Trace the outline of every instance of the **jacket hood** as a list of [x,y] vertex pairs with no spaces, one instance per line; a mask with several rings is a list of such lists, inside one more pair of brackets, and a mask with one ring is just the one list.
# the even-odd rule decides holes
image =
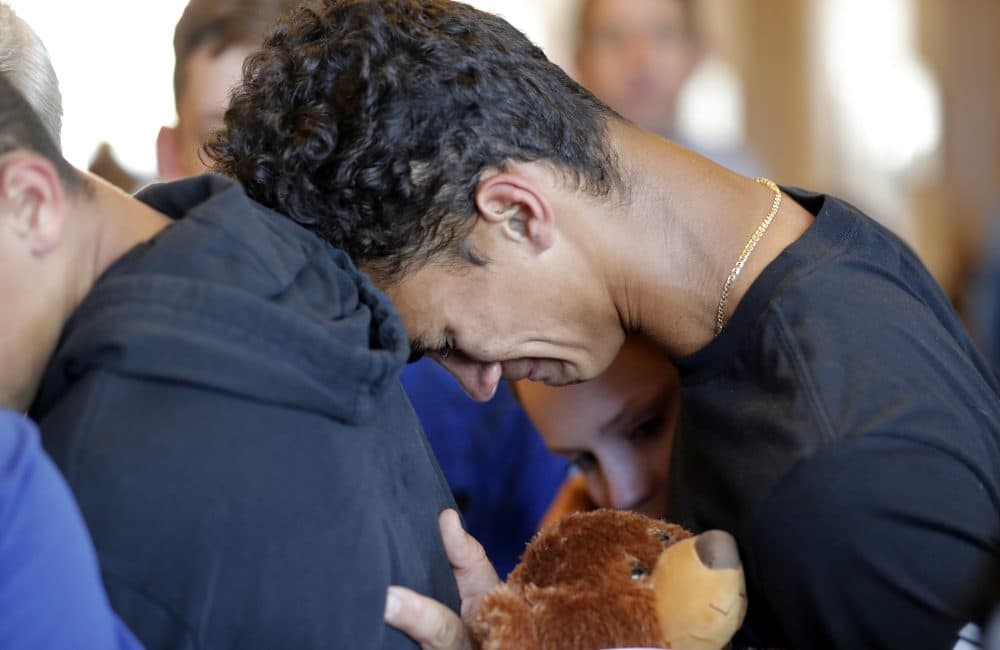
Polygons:
[[176,221],[153,239],[134,248],[107,270],[69,321],[34,408],[43,413],[74,380],[96,368],[121,375],[223,391],[257,401],[320,413],[351,424],[366,417],[378,398],[395,382],[410,350],[406,334],[391,302],[355,268],[347,256],[293,221],[249,200],[235,182],[210,175],[149,187],[136,197]]

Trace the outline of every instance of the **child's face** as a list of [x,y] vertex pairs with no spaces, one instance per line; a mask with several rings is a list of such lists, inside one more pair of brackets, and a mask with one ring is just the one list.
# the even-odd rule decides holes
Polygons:
[[670,459],[679,410],[679,383],[676,370],[663,353],[651,344],[638,339],[629,339],[616,359],[605,373],[593,380],[579,385],[552,387],[532,382],[518,382],[517,391],[522,404],[552,451],[571,460],[585,476],[590,497],[599,506],[633,510],[655,517],[666,516]]

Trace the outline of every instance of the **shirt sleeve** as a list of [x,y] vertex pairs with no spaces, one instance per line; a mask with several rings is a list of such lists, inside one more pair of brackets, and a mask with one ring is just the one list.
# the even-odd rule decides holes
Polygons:
[[0,578],[0,647],[8,650],[77,648],[91,650],[142,647],[112,611],[102,586],[95,553],[77,506],[64,480],[41,448],[37,431],[27,419],[15,413],[0,410]]
[[791,648],[964,648],[963,634],[982,625],[992,604],[983,594],[981,583],[1000,557],[1000,513],[995,490],[977,465],[933,446],[899,438],[871,435],[848,441],[797,464],[771,491],[752,514],[743,543],[750,588],[749,597],[751,621],[775,632],[775,637]]

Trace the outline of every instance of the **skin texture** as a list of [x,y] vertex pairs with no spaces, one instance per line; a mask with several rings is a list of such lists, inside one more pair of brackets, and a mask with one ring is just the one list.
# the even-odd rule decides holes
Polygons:
[[22,412],[28,407],[65,321],[83,299],[99,275],[116,259],[134,245],[151,237],[169,223],[166,218],[96,178],[87,178],[93,195],[71,195],[65,191],[53,166],[42,156],[21,150],[16,150],[0,157],[0,255],[4,261],[0,268],[0,300],[4,306],[0,319],[0,405]]
[[230,47],[214,57],[209,43],[197,50],[186,62],[185,86],[178,100],[178,120],[175,126],[161,128],[157,141],[157,156],[160,176],[168,181],[209,171],[210,167],[200,152],[203,144],[211,132],[222,126],[224,112],[228,104],[230,89],[241,80],[243,60],[255,49],[249,46]]
[[[485,172],[476,194],[477,210],[468,243],[489,262],[484,266],[453,262],[425,264],[395,284],[381,284],[398,308],[411,339],[432,353],[474,399],[489,400],[501,378],[512,380],[528,378],[559,386],[595,378],[612,363],[628,331],[642,331],[676,359],[702,348],[715,337],[715,315],[722,286],[747,240],[767,213],[775,195],[770,190],[652,134],[614,120],[607,127],[632,188],[627,199],[598,199],[578,189],[545,162],[510,163],[504,169]],[[786,200],[730,291],[725,316],[727,320],[758,273],[812,223],[812,216],[795,202]]]
[[[679,382],[676,370],[664,353],[646,338],[629,337],[612,365],[599,377],[579,385],[552,387],[529,381],[518,382],[516,389],[520,402],[551,450],[573,462],[579,470],[589,500],[593,505],[635,511],[656,518],[667,516],[669,466],[680,405]],[[552,518],[568,514],[583,504],[566,503],[560,512],[551,512]],[[568,490],[573,490],[580,481],[570,481]]]
[[582,17],[576,61],[581,83],[617,112],[640,127],[665,136],[670,135],[674,128],[679,92],[693,72],[699,57],[699,44],[692,30],[689,4],[680,0],[590,0]]
[[[536,187],[561,184],[559,176],[545,164],[511,164],[511,172],[494,173],[482,183],[478,201],[481,214],[468,238],[471,248],[490,261],[485,267],[434,263],[422,267],[396,285],[385,288],[399,310],[411,338],[424,348],[438,351],[449,345],[460,353],[449,357],[449,366],[466,364],[472,368],[474,385],[463,385],[469,395],[481,400],[491,398],[501,377],[508,380],[529,379],[555,385],[574,383],[603,372],[624,338],[617,315],[606,297],[579,290],[597,280],[593,269],[584,264],[586,243],[560,234],[555,217],[563,207],[542,195]],[[532,284],[532,291],[524,291],[527,278],[549,277],[548,282]],[[564,270],[557,276],[549,273],[553,265]],[[603,317],[595,319],[593,313],[603,313]]]

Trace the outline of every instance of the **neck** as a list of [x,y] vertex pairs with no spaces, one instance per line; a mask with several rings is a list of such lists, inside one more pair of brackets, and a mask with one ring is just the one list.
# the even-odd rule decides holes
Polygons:
[[82,300],[101,274],[112,264],[133,247],[153,237],[171,222],[168,218],[101,179],[87,175],[86,180],[93,190],[93,195],[81,200],[77,207],[77,217],[80,222],[93,225],[92,236],[88,237],[89,243],[85,261],[87,272],[79,274],[76,305]]
[[[614,121],[609,131],[623,166],[628,195],[616,214],[604,221],[618,219],[627,226],[612,234],[622,239],[605,248],[614,299],[624,326],[631,331],[642,331],[657,340],[675,358],[686,356],[707,345],[715,336],[716,314],[724,284],[746,243],[770,210],[774,194],[767,187],[727,170],[694,153],[651,134]],[[807,229],[813,217],[787,197],[777,215],[748,260],[729,292],[725,316],[727,321],[752,283],[768,264]]]
[[93,193],[70,196],[63,205],[68,208],[63,233],[63,245],[49,255],[52,260],[43,265],[54,271],[42,273],[38,279],[39,291],[15,306],[14,316],[4,321],[5,329],[0,341],[0,404],[19,410],[27,409],[39,383],[49,358],[55,349],[62,326],[83,300],[101,274],[116,260],[134,246],[152,237],[170,222],[167,218],[97,178],[83,175]]

